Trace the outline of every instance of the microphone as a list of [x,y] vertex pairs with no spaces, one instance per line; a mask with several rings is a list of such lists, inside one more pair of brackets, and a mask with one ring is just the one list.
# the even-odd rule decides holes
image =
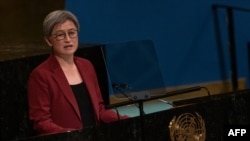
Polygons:
[[116,82],[112,83],[112,88],[116,90],[121,89],[128,89],[131,88],[127,85],[129,84],[121,83],[114,83]]
[[123,89],[128,89],[131,88],[127,85],[129,84],[121,83],[120,83],[120,87]]
[[116,90],[118,90],[120,87],[121,86],[117,83],[112,83],[112,88]]
[[120,89],[125,87],[125,84],[119,83],[121,84],[116,83],[112,83],[112,87],[113,89],[118,91],[124,96],[130,100],[132,99]]
[[[130,88],[127,84],[123,83],[117,84],[119,83],[112,83],[112,88],[118,91],[130,101],[134,101],[138,99],[136,98],[134,99],[130,97],[125,93],[124,92],[123,90],[126,89],[130,89]],[[144,111],[140,108],[141,107],[136,104],[138,103],[132,103],[135,104],[136,107],[139,108],[143,115],[144,113],[145,115]]]

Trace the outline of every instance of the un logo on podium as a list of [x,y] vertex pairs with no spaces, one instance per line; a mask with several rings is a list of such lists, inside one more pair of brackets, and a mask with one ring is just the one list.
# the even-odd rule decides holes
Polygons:
[[171,120],[169,124],[170,134],[171,141],[205,141],[206,137],[206,132],[205,123],[202,117],[197,113],[193,114],[189,113],[184,113],[178,116],[179,117],[174,116],[172,120]]

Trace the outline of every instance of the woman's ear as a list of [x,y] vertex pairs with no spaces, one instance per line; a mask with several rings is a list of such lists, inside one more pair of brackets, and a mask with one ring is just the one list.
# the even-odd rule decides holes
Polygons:
[[48,36],[44,36],[44,39],[49,46],[52,47],[52,44],[50,38]]

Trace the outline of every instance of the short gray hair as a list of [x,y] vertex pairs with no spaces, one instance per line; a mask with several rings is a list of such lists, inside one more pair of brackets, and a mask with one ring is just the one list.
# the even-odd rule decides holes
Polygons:
[[67,20],[71,20],[75,25],[78,31],[80,30],[80,26],[77,18],[72,12],[65,10],[55,10],[57,11],[53,11],[46,16],[43,22],[43,34],[46,36],[50,36],[53,29],[55,25],[63,23]]

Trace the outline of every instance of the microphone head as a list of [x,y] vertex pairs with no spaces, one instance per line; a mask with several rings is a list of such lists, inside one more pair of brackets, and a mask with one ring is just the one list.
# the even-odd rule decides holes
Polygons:
[[113,84],[112,82],[112,88],[114,89],[118,89],[120,87],[119,84],[118,84],[114,82]]
[[130,87],[126,84],[124,83],[121,83],[120,86],[121,88],[126,89]]

